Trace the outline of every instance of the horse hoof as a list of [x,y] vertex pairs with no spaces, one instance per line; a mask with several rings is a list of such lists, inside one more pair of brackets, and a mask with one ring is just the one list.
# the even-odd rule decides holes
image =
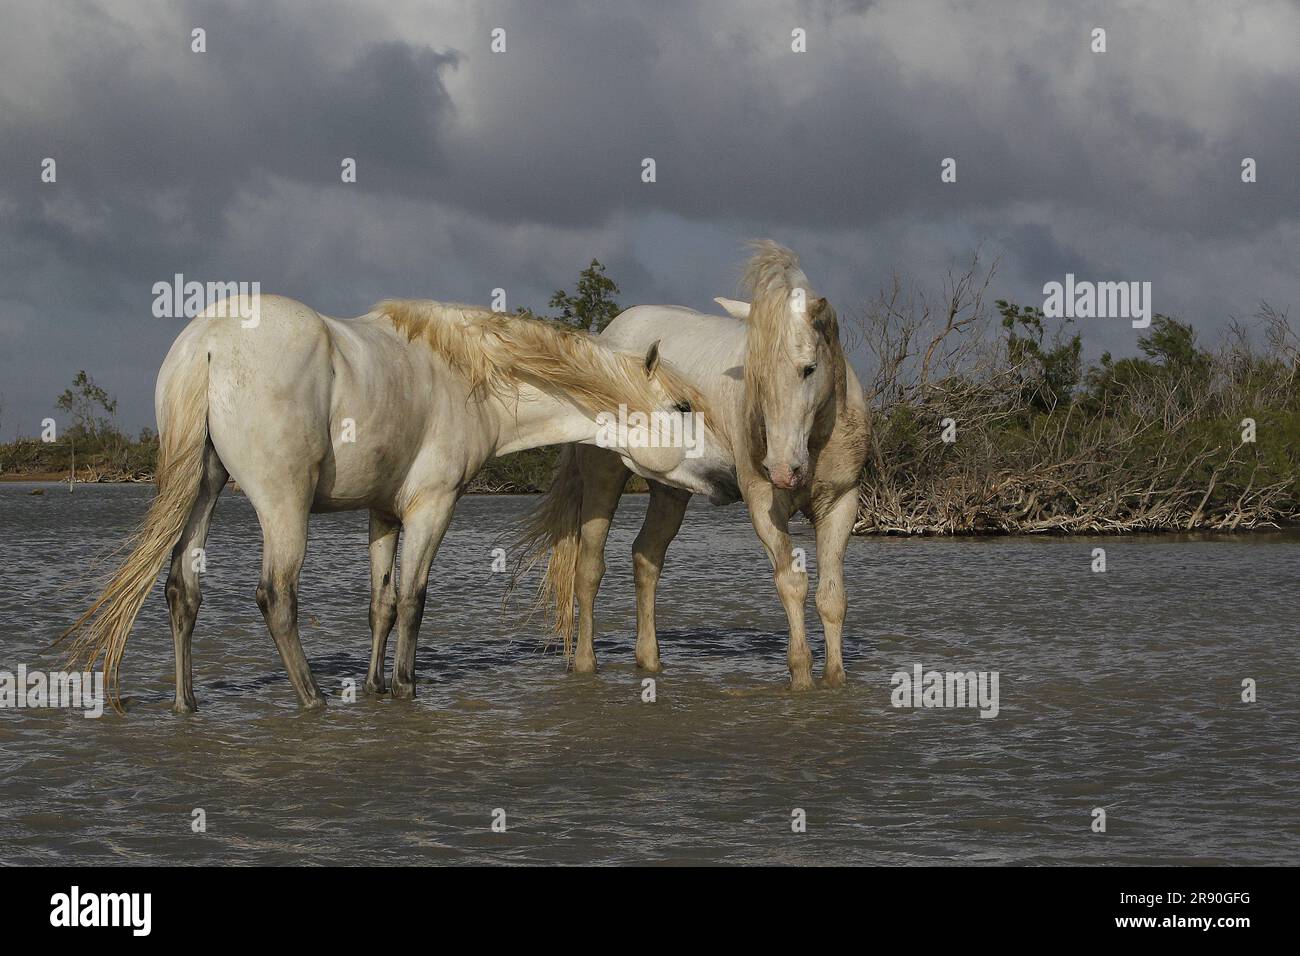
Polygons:
[[301,702],[301,709],[307,711],[316,711],[325,708],[326,702],[323,696],[307,698]]
[[395,681],[391,689],[391,695],[393,699],[414,699],[416,695],[414,683],[400,683]]
[[652,673],[660,673],[663,669],[661,661],[657,658],[649,661],[644,662],[638,658],[637,663],[638,669]]
[[198,708],[196,702],[192,699],[180,700],[175,701],[172,709],[174,714],[179,715],[190,715],[196,713]]
[[580,674],[587,675],[596,673],[596,662],[594,658],[589,659],[575,659],[573,666],[573,670],[575,674]]
[[810,673],[806,671],[793,673],[791,679],[791,687],[793,691],[800,692],[813,690],[815,686]]
[[824,683],[827,688],[836,688],[843,687],[846,682],[846,675],[843,668],[836,668],[838,669],[826,671],[824,675]]
[[364,694],[368,696],[381,696],[387,693],[387,687],[383,681],[373,682],[367,681],[364,687]]

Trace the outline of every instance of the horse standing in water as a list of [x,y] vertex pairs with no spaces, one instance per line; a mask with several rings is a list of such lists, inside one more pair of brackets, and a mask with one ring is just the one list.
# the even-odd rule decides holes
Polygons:
[[[394,622],[398,633],[392,684],[393,697],[413,698],[416,640],[425,604],[430,566],[460,495],[487,458],[546,444],[596,441],[609,432],[596,419],[623,405],[651,416],[702,411],[699,393],[659,360],[657,344],[628,355],[591,336],[537,320],[424,300],[389,300],[355,320],[334,320],[286,297],[262,296],[216,303],[188,325],[173,344],[159,372],[155,400],[160,439],[157,496],[133,540],[130,555],[89,610],[70,628],[73,661],[92,669],[101,656],[113,704],[120,709],[118,669],[132,625],[170,548],[173,556],[166,588],[176,665],[175,712],[192,713],[191,638],[201,599],[191,551],[203,547],[218,495],[232,476],[257,512],[263,535],[263,561],[256,599],[303,708],[319,707],[325,702],[299,642],[297,589],[311,511],[370,509],[372,655],[365,689],[383,693],[385,647]],[[692,484],[690,473],[675,474],[686,456],[682,447],[648,447],[633,434],[622,451],[644,473]],[[401,531],[401,587],[395,575]]]
[[[639,306],[621,313],[600,336],[614,348],[635,349],[657,340],[666,359],[702,393],[713,414],[712,430],[730,450],[726,470],[708,466],[706,457],[690,463],[692,484],[682,485],[670,477],[651,480],[648,513],[633,546],[637,615],[636,662],[645,671],[661,670],[655,626],[655,594],[668,546],[679,530],[691,494],[702,482],[715,505],[744,498],[755,530],[773,566],[776,587],[789,621],[788,663],[794,690],[813,687],[804,618],[808,574],[796,567],[788,534],[788,518],[801,509],[815,525],[819,578],[816,599],[826,641],[825,684],[839,687],[845,680],[840,643],[846,607],[842,558],[856,517],[859,479],[866,455],[867,411],[861,388],[842,351],[835,311],[812,291],[795,255],[773,242],[757,242],[743,279],[753,304],[717,299],[733,317],[710,316],[676,306]],[[549,557],[538,600],[552,608],[554,627],[569,650],[577,618],[576,672],[594,671],[594,603],[605,568],[603,554],[609,528],[627,479],[629,462],[602,449],[574,446],[564,449],[557,478],[523,532],[524,565]]]

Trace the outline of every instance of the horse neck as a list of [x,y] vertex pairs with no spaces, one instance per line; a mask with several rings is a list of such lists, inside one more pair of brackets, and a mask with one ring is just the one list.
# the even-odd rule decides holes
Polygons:
[[590,441],[596,437],[598,428],[592,416],[566,397],[522,383],[511,394],[490,396],[487,402],[497,421],[497,442],[493,454],[502,455],[546,445]]
[[[846,408],[849,373],[848,361],[838,337],[828,343],[830,349],[834,372],[834,387],[827,403],[832,416],[837,419],[842,416]],[[819,414],[825,413],[819,409]]]

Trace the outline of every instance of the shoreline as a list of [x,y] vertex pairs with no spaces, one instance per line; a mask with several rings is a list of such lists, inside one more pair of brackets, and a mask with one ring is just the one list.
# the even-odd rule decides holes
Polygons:
[[[27,484],[53,486],[66,486],[70,483],[66,474],[47,472],[37,472],[29,474],[0,474],[0,484]],[[79,478],[75,483],[76,486],[119,485],[133,486],[154,484],[153,476],[133,480],[111,479],[90,481]],[[490,491],[479,490],[465,492],[465,496],[539,496],[545,492],[519,491]],[[225,484],[225,490],[239,494],[243,493],[232,479]],[[635,490],[630,488],[623,493],[637,495],[648,494],[648,490]]]
[[[67,473],[44,472],[36,472],[27,474],[0,474],[0,483],[25,483],[68,484],[69,477]],[[118,480],[90,481],[78,478],[75,483],[79,485],[110,484],[153,484],[153,477],[130,480]]]
[[[1260,535],[1293,533],[1300,529],[1300,521],[1276,525],[1228,529],[1147,528],[1126,530],[1079,532],[1045,531],[1019,532],[988,531],[984,532],[961,532],[946,534],[897,532],[854,532],[852,537],[859,538],[925,539],[1062,538],[1088,538],[1111,539],[1143,536],[1209,538],[1222,539]],[[25,484],[60,487],[68,484],[67,477],[45,472],[26,475],[8,474],[0,475],[0,484]],[[465,493],[465,497],[538,497],[542,492],[510,491],[474,491]],[[95,481],[77,481],[76,485],[136,485],[153,483],[151,478],[132,481],[115,480]],[[237,494],[243,494],[233,481],[228,481],[225,489]],[[645,495],[649,491],[636,491],[629,489],[624,495]]]

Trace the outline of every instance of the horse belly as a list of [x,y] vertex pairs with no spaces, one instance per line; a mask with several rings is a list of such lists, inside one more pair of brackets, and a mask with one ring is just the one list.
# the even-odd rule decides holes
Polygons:
[[322,461],[312,510],[321,512],[369,508],[388,510],[394,507],[400,489],[421,444],[419,430],[411,427],[413,415],[372,414],[360,417],[356,402],[340,401],[336,390],[335,407],[332,411],[330,425],[331,444]]

